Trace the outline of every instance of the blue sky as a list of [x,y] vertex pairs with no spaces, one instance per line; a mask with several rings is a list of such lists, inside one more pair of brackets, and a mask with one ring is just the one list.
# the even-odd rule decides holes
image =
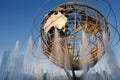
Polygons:
[[[25,51],[25,50],[29,36],[33,35],[31,34],[32,28],[32,24],[34,17],[35,16],[37,12],[40,14],[39,20],[41,20],[44,14],[45,13],[49,10],[64,2],[73,1],[88,1],[86,0],[48,0],[48,2],[44,7],[38,11],[39,8],[45,1],[46,0],[0,0],[0,56],[2,56],[2,55],[5,50],[9,50],[13,51],[14,47],[15,44],[17,40],[20,42],[20,52]],[[120,9],[119,4],[120,6],[120,1],[118,0],[110,0],[111,3],[117,17],[118,23],[118,29],[120,32],[120,22],[119,24],[120,18]],[[93,6],[100,9],[100,10],[105,16],[107,15],[106,12],[108,8],[105,8],[105,4],[99,3],[101,4],[92,2],[89,4],[94,4]],[[118,45],[113,48],[115,52],[115,56],[116,56],[118,61],[120,61],[119,57],[120,55],[120,42]],[[112,19],[113,18],[113,15],[111,15],[112,17],[110,18],[109,19],[110,23],[113,23],[114,25],[114,21],[110,19]],[[40,22],[37,22],[38,26],[37,25],[38,29],[40,26]],[[112,32],[111,33],[112,35]]]

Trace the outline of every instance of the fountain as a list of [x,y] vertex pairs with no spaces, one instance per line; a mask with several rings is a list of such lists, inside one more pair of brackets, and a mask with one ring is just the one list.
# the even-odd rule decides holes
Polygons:
[[[38,55],[35,61],[32,61],[31,54],[26,53],[29,52],[31,53],[31,46],[30,46],[32,42],[30,37],[28,41],[28,44],[25,53],[19,53],[19,43],[17,40],[13,54],[10,53],[10,51],[6,51],[3,56],[2,62],[0,68],[0,80],[58,80],[56,79],[63,80],[72,80],[72,72],[66,68],[70,67],[70,62],[68,61],[69,59],[70,58],[66,55],[67,58],[64,59],[66,59],[64,64],[65,68],[66,69],[62,69],[52,63],[49,62],[48,64],[48,68],[45,72],[44,69],[44,62],[41,55],[41,51],[43,54],[43,52],[40,45],[41,44],[41,40],[39,38],[39,44],[37,52],[37,56]],[[74,76],[78,77],[83,80],[118,80],[120,75],[119,76],[119,71],[120,71],[116,61],[110,58],[114,56],[113,55],[112,53],[106,53],[107,57],[108,67],[106,67],[106,70],[101,70],[103,69],[97,70],[94,69],[96,68],[90,68],[89,71],[85,68],[81,69],[84,71],[74,71],[76,75]],[[97,43],[99,48],[98,53],[100,49],[101,51],[101,46],[98,41]],[[117,65],[115,69],[114,66],[111,66],[112,64]],[[99,57],[100,56],[103,54],[99,53]],[[111,52],[111,50],[109,49],[107,50]],[[108,62],[111,61],[112,60],[112,63]],[[59,57],[58,60],[61,60]],[[23,60],[27,60],[26,62]],[[58,63],[61,64],[61,62]],[[29,44],[29,48],[28,46]],[[28,61],[27,59],[28,57]],[[28,56],[25,56],[26,55]]]
[[[31,36],[29,37],[25,52],[20,53],[19,48],[19,42],[17,41],[13,52],[7,51],[4,52],[2,59],[0,67],[0,80],[58,80],[110,80],[118,80],[120,77],[120,70],[118,66],[118,64],[113,51],[110,44],[110,27],[106,19],[97,9],[86,3],[82,2],[67,2],[57,6],[57,7],[49,11],[45,16],[41,25],[40,31],[40,35],[36,52],[33,50],[33,47],[33,41]],[[105,65],[99,62],[103,56],[106,60],[107,68],[106,66],[105,70],[99,67],[99,69],[95,68],[95,65]],[[34,58],[32,54],[33,51],[36,53],[36,57]],[[43,57],[44,55],[45,59]]]

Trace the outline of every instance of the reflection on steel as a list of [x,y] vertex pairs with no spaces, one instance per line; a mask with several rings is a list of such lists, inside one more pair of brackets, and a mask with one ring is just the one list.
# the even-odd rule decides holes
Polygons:
[[[86,3],[80,2],[68,2],[60,5],[55,8],[47,13],[44,18],[40,31],[40,34],[42,42],[42,46],[44,53],[50,61],[59,66],[62,68],[69,70],[80,70],[84,67],[91,67],[95,65],[100,58],[104,55],[105,51],[105,46],[103,40],[103,34],[104,32],[107,36],[109,41],[110,33],[107,21],[106,20],[102,14],[96,9],[90,5]],[[82,36],[84,32],[87,39],[88,45],[87,44],[87,49],[88,50],[84,51],[81,50],[83,49],[79,47],[83,44]],[[58,39],[59,43],[58,47],[57,44],[55,47],[55,33],[56,29],[59,37]],[[98,41],[101,46],[103,50],[103,51],[100,56],[99,54],[98,56]],[[65,65],[70,65],[70,67],[66,67]],[[55,48],[59,48],[57,52]],[[66,63],[66,58],[69,62]],[[85,53],[86,52],[86,54],[82,54],[82,52]],[[85,65],[81,64],[84,63],[85,63]],[[84,47],[83,45],[82,47]],[[84,48],[83,50],[85,50]]]

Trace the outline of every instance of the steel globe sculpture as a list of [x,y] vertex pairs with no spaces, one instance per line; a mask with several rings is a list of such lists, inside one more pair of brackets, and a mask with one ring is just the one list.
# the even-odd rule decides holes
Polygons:
[[[95,65],[105,53],[105,46],[103,40],[103,34],[104,32],[107,36],[109,41],[110,34],[108,24],[104,16],[96,9],[90,5],[86,3],[82,2],[68,2],[59,5],[55,8],[48,12],[44,17],[41,28],[40,29],[40,34],[42,42],[42,46],[43,50],[44,53],[51,62],[60,67],[67,70],[82,70],[80,69],[91,67]],[[101,45],[101,52],[99,52],[99,44]]]

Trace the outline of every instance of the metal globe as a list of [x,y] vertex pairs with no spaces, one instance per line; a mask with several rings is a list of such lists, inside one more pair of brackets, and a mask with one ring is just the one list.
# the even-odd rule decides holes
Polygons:
[[[57,6],[57,7],[49,11],[44,17],[41,28],[40,29],[40,34],[42,42],[42,46],[43,50],[44,53],[51,62],[60,67],[69,70],[80,70],[84,68],[84,67],[86,68],[94,66],[100,59],[104,54],[105,52],[105,46],[103,40],[103,34],[104,32],[107,36],[109,41],[110,33],[108,25],[108,24],[104,16],[96,9],[90,5],[86,3],[82,2],[67,2]],[[98,41],[101,46],[101,50],[99,53],[99,48]]]

